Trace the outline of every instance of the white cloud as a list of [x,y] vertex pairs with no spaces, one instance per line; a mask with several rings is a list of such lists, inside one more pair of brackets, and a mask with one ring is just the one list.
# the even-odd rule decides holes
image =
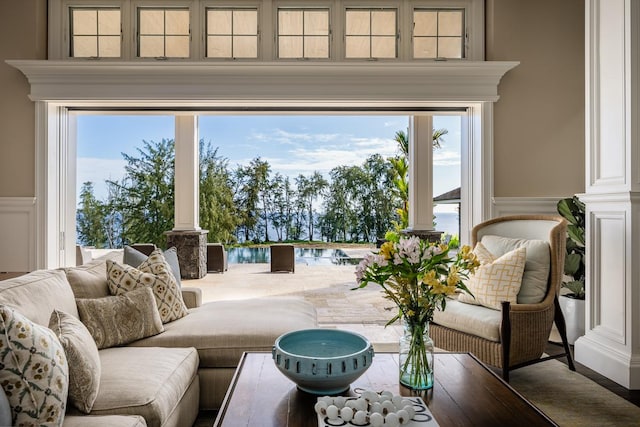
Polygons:
[[275,129],[270,133],[253,133],[250,138],[263,142],[268,142],[293,145],[315,142],[325,143],[334,141],[340,137],[340,134],[303,133],[298,133],[290,132],[280,129]]
[[435,150],[434,153],[433,160],[434,166],[456,166],[461,164],[461,160],[460,153],[452,151],[440,150]]

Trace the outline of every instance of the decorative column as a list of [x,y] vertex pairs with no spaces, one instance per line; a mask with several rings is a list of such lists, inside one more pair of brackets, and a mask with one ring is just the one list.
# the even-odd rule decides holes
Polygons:
[[195,113],[185,115],[176,115],[175,120],[175,222],[174,230],[166,232],[168,247],[175,246],[177,250],[178,258],[182,277],[188,279],[203,278],[206,274],[206,258],[207,230],[200,229],[199,224],[199,152],[198,121]]
[[410,117],[409,126],[409,153],[408,157],[409,163],[409,185],[408,228],[402,231],[407,234],[417,236],[428,241],[439,241],[442,233],[433,229],[433,122],[432,116],[428,115]]
[[586,239],[587,251],[586,268],[586,334],[575,342],[575,360],[630,389],[640,389],[640,262],[640,139],[640,2],[633,0],[586,0],[586,193],[579,197],[586,203]]

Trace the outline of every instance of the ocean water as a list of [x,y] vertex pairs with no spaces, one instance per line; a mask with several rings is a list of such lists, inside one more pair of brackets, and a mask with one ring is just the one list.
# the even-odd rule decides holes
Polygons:
[[440,213],[435,213],[436,231],[443,231],[445,234],[458,235],[460,234],[459,227],[459,214],[456,212],[438,212]]

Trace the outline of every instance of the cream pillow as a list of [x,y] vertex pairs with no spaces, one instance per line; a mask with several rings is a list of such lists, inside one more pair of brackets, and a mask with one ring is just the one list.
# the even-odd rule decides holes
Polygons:
[[0,306],[0,362],[3,366],[0,370],[0,383],[6,394],[12,411],[13,425],[36,426],[61,426],[64,419],[68,389],[68,365],[63,347],[53,331],[43,326],[34,323],[17,311],[7,306]]
[[513,304],[517,303],[517,295],[521,286],[526,258],[526,248],[522,247],[496,258],[479,242],[473,250],[481,265],[469,279],[467,286],[476,299],[465,293],[461,293],[458,298],[461,302],[480,305],[500,311],[502,301],[508,301]]
[[50,319],[49,327],[58,337],[64,349],[69,364],[69,399],[71,403],[84,413],[90,413],[98,393],[101,373],[100,359],[97,346],[90,333],[81,321],[74,316],[58,310],[54,310]]
[[113,295],[121,295],[143,286],[151,288],[155,297],[158,310],[163,323],[167,323],[185,316],[188,312],[180,290],[161,249],[156,249],[151,254],[138,268],[119,264],[113,261],[107,261],[107,280],[110,291]]
[[112,296],[94,299],[76,299],[80,319],[87,328],[99,349],[122,345],[163,332],[164,328],[160,318],[152,291],[147,287],[143,287],[119,296]]

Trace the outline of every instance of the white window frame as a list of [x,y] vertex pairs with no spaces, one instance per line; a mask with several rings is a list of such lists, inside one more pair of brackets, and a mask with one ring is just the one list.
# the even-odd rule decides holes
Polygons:
[[167,58],[168,61],[229,61],[229,58],[206,58],[206,16],[205,11],[207,7],[233,8],[254,7],[258,9],[258,59],[232,59],[236,61],[285,61],[277,57],[277,8],[328,8],[330,12],[329,58],[309,58],[304,61],[370,61],[366,59],[345,58],[344,46],[345,24],[345,13],[347,8],[394,8],[398,10],[397,23],[398,27],[397,58],[381,58],[377,61],[436,61],[429,58],[413,59],[412,26],[414,9],[433,8],[440,9],[453,8],[465,10],[465,59],[446,59],[450,61],[483,61],[485,56],[484,47],[484,0],[295,0],[227,0],[221,1],[207,0],[49,0],[49,30],[48,45],[49,59],[85,61],[89,58],[73,58],[69,56],[69,7],[117,7],[121,9],[122,42],[120,58],[100,58],[99,61],[158,61],[154,58],[137,58],[137,7],[189,7],[191,14],[190,18],[191,36],[189,58]]
[[[403,24],[406,20],[402,18],[405,16],[403,2],[399,1],[371,0],[345,0],[342,3],[340,24],[341,22],[341,38],[342,54],[341,59],[348,61],[394,61],[406,59],[403,54],[404,50],[402,34],[404,29]],[[396,58],[346,58],[346,12],[351,9],[360,9],[373,11],[385,9],[394,9],[396,13]]]
[[[311,4],[301,4],[298,2],[278,2],[273,9],[273,58],[280,61],[293,60],[300,60],[325,61],[334,59],[334,50],[335,44],[333,34],[333,28],[334,18],[333,9],[330,2],[315,2]],[[303,57],[297,58],[279,58],[279,26],[278,22],[280,10],[284,10],[288,9],[299,11],[328,11],[329,26],[328,41],[328,45],[329,53],[327,58],[307,58]],[[304,33],[303,36],[302,34],[304,44]]]

